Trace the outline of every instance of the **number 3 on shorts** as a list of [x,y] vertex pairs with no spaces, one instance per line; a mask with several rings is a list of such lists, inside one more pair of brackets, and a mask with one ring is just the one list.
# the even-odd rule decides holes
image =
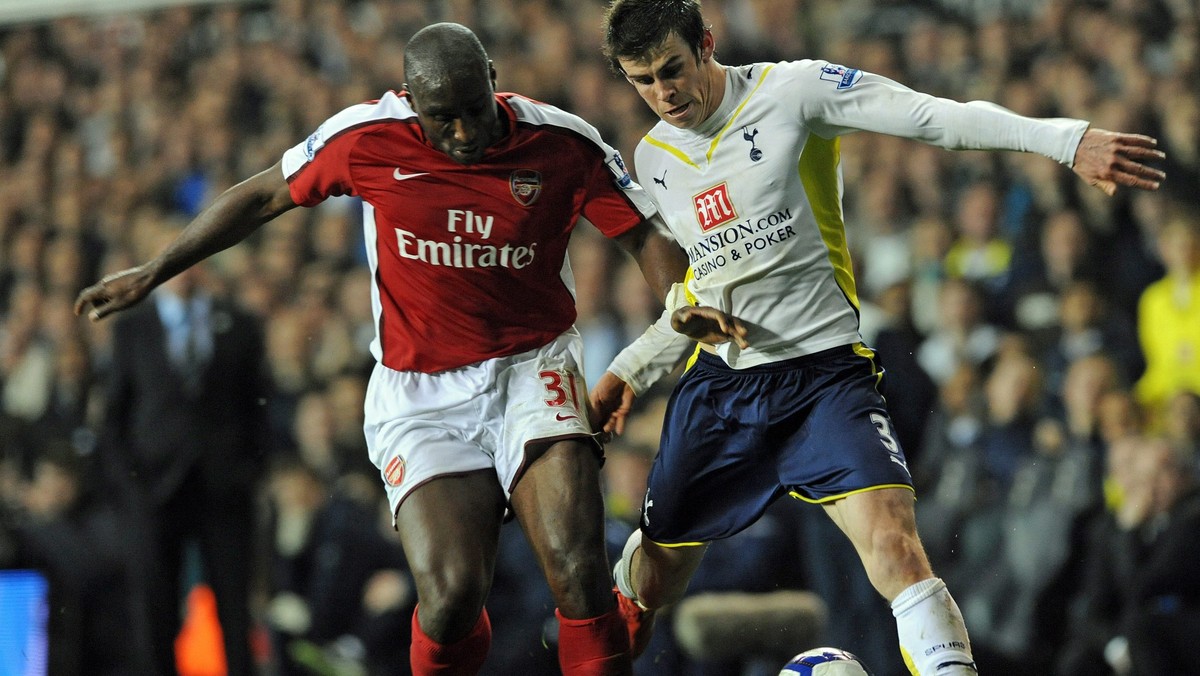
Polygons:
[[876,429],[884,446],[889,452],[889,456],[892,461],[903,466],[907,471],[907,466],[900,454],[900,450],[899,445],[895,439],[887,417],[878,413],[871,413],[870,418]]

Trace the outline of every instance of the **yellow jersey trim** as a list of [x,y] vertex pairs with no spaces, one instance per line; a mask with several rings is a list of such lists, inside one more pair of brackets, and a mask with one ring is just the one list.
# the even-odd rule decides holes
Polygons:
[[643,139],[648,143],[667,152],[686,164],[696,169],[700,169],[699,165],[694,162],[682,151],[670,145],[658,140],[647,134]]
[[685,298],[689,304],[695,306],[699,304],[698,298],[696,296],[690,289],[690,284],[695,278],[693,269],[689,266],[686,271],[684,280],[683,281]]
[[[690,305],[695,306],[699,305],[699,301],[688,285],[694,280],[694,270],[689,266],[686,272],[684,282],[684,288],[685,298]],[[701,344],[697,342],[693,351],[687,360],[684,367],[685,372],[693,367],[698,360],[698,356],[701,350]]]
[[901,488],[909,490],[915,493],[915,489],[911,486],[903,484],[881,484],[851,491],[815,500],[801,495],[795,491],[789,491],[789,495],[794,498],[812,504],[820,504],[832,502],[857,494],[878,490],[894,488]]
[[[719,143],[756,91],[761,87],[767,76],[774,66],[766,66],[751,92],[735,110],[729,121],[718,133],[710,145],[705,157],[706,162],[711,162],[712,157]],[[671,145],[657,139],[648,134],[643,137],[647,143],[668,153],[688,165],[698,170],[700,166],[689,157],[686,153]]]
[[833,269],[836,282],[857,313],[859,307],[853,270],[840,203],[837,169],[840,163],[840,143],[838,138],[827,140],[810,133],[798,162],[798,172],[814,217],[827,250],[829,261]]
[[875,362],[876,353],[871,349],[862,343],[860,342],[855,342],[852,347],[854,352],[858,355],[872,361],[872,367],[875,372],[879,371],[878,367]]
[[735,110],[729,121],[718,133],[712,142],[706,155],[706,160],[710,162],[713,155],[721,139],[723,139],[727,131],[731,128],[743,109],[765,81],[768,75],[774,66],[772,65],[764,68],[758,81],[750,92],[742,102]]
[[853,351],[858,355],[867,359],[871,362],[872,372],[874,375],[877,387],[881,384],[884,372],[878,365],[875,360],[876,354],[872,349],[860,342],[855,342],[852,347]]

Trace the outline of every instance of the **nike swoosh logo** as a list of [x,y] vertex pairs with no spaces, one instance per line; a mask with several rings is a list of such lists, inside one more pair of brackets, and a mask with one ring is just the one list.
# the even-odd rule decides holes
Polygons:
[[422,176],[430,175],[428,172],[421,173],[405,174],[401,173],[400,169],[398,168],[394,170],[393,177],[398,181],[402,181]]
[[556,414],[556,420],[563,421],[572,419],[576,419],[579,417],[575,415],[568,415],[564,416],[563,414]]

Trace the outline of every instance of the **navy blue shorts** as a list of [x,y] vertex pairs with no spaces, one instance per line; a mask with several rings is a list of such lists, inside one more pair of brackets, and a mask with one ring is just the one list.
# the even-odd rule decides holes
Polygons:
[[877,384],[882,376],[867,348],[848,345],[789,360],[740,370],[731,369],[719,358],[703,351],[677,384],[665,416],[660,449],[649,476],[642,517],[643,536],[662,545],[685,545],[729,537],[753,524],[775,500],[787,493],[810,502],[829,502],[855,492],[886,487],[912,487],[912,481]]

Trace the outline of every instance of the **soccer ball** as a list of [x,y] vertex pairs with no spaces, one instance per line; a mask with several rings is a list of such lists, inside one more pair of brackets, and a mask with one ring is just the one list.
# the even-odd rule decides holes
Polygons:
[[829,647],[822,647],[813,649],[800,653],[787,662],[778,676],[872,676],[870,670],[855,655],[840,649]]

